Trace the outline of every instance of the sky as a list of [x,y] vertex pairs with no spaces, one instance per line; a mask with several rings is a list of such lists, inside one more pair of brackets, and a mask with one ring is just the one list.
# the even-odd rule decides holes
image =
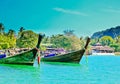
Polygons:
[[120,0],[0,0],[0,23],[3,23],[6,31],[7,31],[10,29],[14,29],[17,33],[20,27],[24,27],[27,30],[32,30],[37,33],[43,33],[47,35],[47,36],[59,34],[63,34],[63,31],[66,30],[74,30],[74,34],[78,36],[78,37],[85,36],[90,36],[95,32],[100,31],[113,27],[120,25]]

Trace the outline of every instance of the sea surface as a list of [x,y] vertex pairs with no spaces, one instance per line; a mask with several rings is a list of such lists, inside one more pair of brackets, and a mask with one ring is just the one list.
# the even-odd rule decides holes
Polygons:
[[84,56],[79,64],[69,63],[50,62],[41,62],[40,66],[35,63],[34,66],[19,65],[1,64],[0,65],[0,84],[120,84],[120,56]]

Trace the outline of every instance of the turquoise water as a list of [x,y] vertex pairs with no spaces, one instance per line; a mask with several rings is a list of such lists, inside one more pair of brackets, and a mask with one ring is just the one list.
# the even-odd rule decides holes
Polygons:
[[64,63],[59,63],[45,62],[41,62],[41,64],[42,65],[38,66],[35,64],[34,66],[16,65],[0,64],[0,84],[120,84],[120,56],[90,56],[87,58],[84,56],[81,61],[80,64]]

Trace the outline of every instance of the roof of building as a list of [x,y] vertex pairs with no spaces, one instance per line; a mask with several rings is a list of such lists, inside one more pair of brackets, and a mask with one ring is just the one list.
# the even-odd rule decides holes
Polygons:
[[94,50],[103,50],[110,51],[114,51],[114,49],[108,46],[103,46],[99,43],[96,43],[94,47],[93,45],[91,49]]

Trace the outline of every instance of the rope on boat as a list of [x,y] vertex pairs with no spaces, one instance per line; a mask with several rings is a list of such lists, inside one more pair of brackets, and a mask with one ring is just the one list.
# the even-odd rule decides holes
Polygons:
[[[88,63],[88,56],[85,52],[85,58],[87,65]],[[86,50],[87,52],[87,49]]]
[[90,41],[90,38],[88,36],[86,44],[84,48],[85,48],[85,54],[86,59],[86,63],[88,63],[88,59],[87,54],[89,53],[86,53],[87,50],[88,52],[88,48],[87,48]]
[[40,50],[37,48],[35,48],[37,53],[36,54],[38,64],[40,64]]

